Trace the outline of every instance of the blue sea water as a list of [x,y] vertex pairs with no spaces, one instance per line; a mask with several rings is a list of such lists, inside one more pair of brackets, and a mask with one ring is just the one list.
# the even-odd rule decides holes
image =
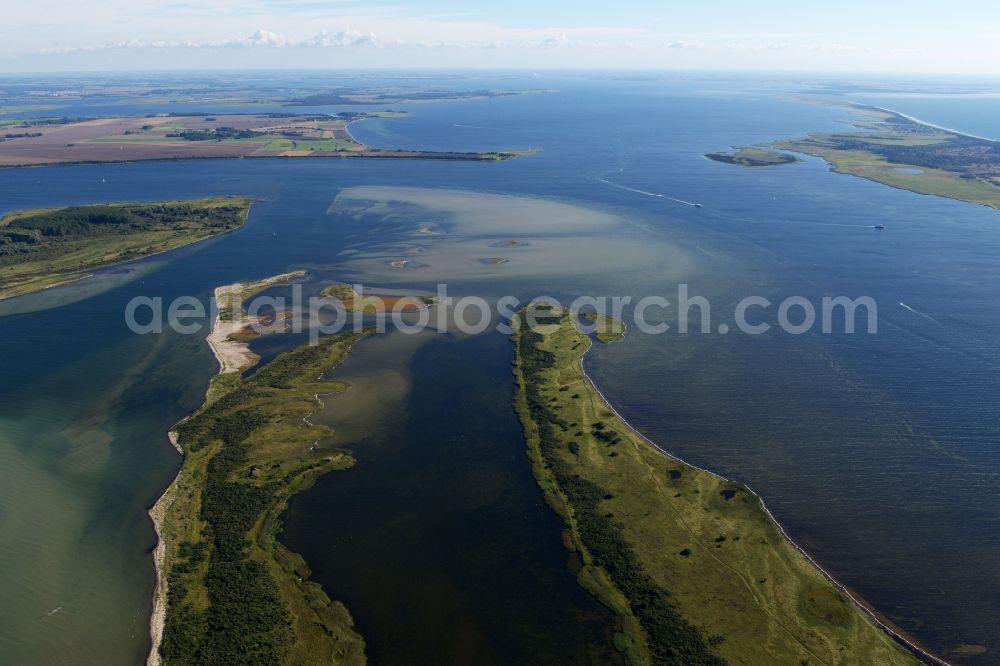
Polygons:
[[[0,416],[0,597],[0,662],[77,664],[85,654],[107,663],[140,663],[146,650],[153,535],[145,514],[179,465],[163,432],[199,404],[215,362],[200,338],[170,334],[136,337],[123,326],[123,305],[135,295],[207,297],[215,286],[308,266],[332,278],[365,277],[342,250],[379,244],[366,222],[326,213],[339,192],[360,185],[443,188],[544,198],[613,214],[625,224],[594,243],[630,242],[664,254],[658,266],[615,254],[616,270],[588,271],[557,251],[548,260],[563,273],[500,276],[490,281],[456,273],[458,291],[518,294],[675,296],[679,270],[693,293],[711,297],[714,322],[732,322],[732,306],[742,297],[872,296],[879,305],[878,334],[631,335],[624,343],[595,351],[590,363],[597,382],[630,421],[669,451],[754,487],[789,531],[831,573],[931,649],[965,664],[999,663],[1000,459],[1000,380],[999,214],[986,208],[913,194],[832,172],[818,159],[757,171],[704,160],[703,153],[841,127],[846,110],[792,101],[790,81],[684,77],[638,80],[568,74],[564,77],[489,80],[481,87],[546,88],[556,92],[471,101],[409,105],[406,120],[366,120],[351,127],[359,140],[386,147],[456,150],[541,148],[531,157],[495,164],[394,161],[250,160],[68,166],[0,171],[0,209],[247,193],[263,198],[245,228],[231,235],[139,263],[133,273],[108,276],[99,294],[81,284],[0,304]],[[445,464],[449,448],[427,441],[428,421],[406,416],[407,406],[428,415],[462,408],[462,366],[438,355],[463,357],[479,381],[502,371],[509,349],[498,341],[465,342],[426,348],[405,362],[412,386],[397,435]],[[362,521],[348,526],[360,539],[343,540],[343,522],[317,519],[336,507],[335,474],[292,503],[285,537],[307,560],[334,599],[343,573],[329,548],[380,544]],[[485,440],[496,455],[463,457],[471,472],[502,469],[516,497],[491,500],[527,512],[529,524],[554,532],[523,557],[554,581],[560,574],[558,538],[533,487],[509,413],[489,412],[497,436]],[[434,569],[439,551],[414,552],[410,561],[442,577],[440,589],[475,589],[467,638],[503,624],[484,607],[516,609],[531,586],[503,576],[504,560],[472,571]],[[394,615],[345,584],[344,594],[376,654],[393,654],[402,639],[385,624],[420,617],[436,627],[455,609],[456,595],[431,595],[441,603]],[[886,107],[990,137],[989,100],[883,102]],[[440,531],[441,498],[414,476],[400,483],[413,510],[412,524]],[[511,545],[516,528],[490,505],[474,515],[511,537],[495,543]],[[391,551],[370,570],[403,585],[420,575],[395,571]],[[372,473],[350,483],[353,490],[370,493],[393,480]],[[473,546],[457,515],[448,513],[456,549]],[[961,644],[987,647],[979,656],[957,655]],[[385,465],[394,474],[425,474],[426,469]],[[568,588],[552,583],[553,595],[573,604]],[[489,385],[504,403],[510,384]],[[455,389],[434,401],[437,382]],[[411,548],[433,548],[430,540],[410,539]],[[673,247],[692,260],[677,268]],[[370,515],[384,517],[387,504],[377,504]],[[703,204],[695,209],[663,197]]]
[[868,93],[851,95],[851,98],[860,102],[894,110],[933,124],[989,139],[1000,140],[1000,93],[960,94],[927,94],[907,93],[885,94]]

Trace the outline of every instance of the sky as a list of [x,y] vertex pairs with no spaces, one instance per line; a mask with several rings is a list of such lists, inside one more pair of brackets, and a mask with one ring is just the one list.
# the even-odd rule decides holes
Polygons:
[[1000,74],[1000,3],[995,0],[958,0],[952,3],[886,0],[819,2],[807,0],[620,0],[599,2],[550,0],[287,0],[10,0],[0,11],[0,72],[173,69],[340,68],[478,68],[521,69],[738,70]]

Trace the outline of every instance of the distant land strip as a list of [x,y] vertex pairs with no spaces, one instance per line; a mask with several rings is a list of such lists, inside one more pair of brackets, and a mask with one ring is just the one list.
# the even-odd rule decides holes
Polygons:
[[336,115],[283,113],[235,114],[160,114],[83,119],[79,118],[35,118],[6,123],[0,129],[0,167],[11,167],[205,158],[292,158],[315,157],[340,158],[385,158],[490,161],[506,160],[530,153],[535,150],[481,151],[435,151],[374,148],[360,143],[348,131],[348,124],[364,119],[405,117],[403,112],[381,111],[377,112],[343,112]]

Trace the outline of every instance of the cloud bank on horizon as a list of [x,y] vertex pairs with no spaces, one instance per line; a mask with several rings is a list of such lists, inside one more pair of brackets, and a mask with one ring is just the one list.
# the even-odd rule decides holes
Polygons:
[[810,3],[770,0],[747,2],[708,0],[698,5],[660,0],[628,0],[597,6],[569,2],[418,0],[392,6],[394,0],[219,0],[162,2],[155,0],[106,0],[99,4],[52,0],[37,0],[6,7],[0,30],[0,71],[19,72],[73,70],[386,67],[696,69],[726,69],[939,72],[1000,74],[1000,4],[981,0],[960,0],[944,12],[919,0],[868,3],[846,0],[834,6],[815,7]]

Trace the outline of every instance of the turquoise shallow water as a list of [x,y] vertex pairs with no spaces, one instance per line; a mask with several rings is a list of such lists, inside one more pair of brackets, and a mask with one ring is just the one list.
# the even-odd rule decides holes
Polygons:
[[[1000,470],[997,366],[1000,359],[997,213],[983,208],[906,193],[830,172],[817,160],[766,170],[739,169],[704,160],[702,153],[838,126],[843,110],[794,103],[781,96],[792,84],[694,80],[630,82],[574,77],[531,85],[560,88],[557,94],[414,106],[408,120],[365,122],[353,128],[359,139],[386,146],[462,149],[538,146],[544,153],[502,164],[255,160],[59,167],[0,172],[0,208],[245,193],[263,197],[245,228],[227,237],[140,263],[136,270],[1,305],[0,366],[0,592],[0,662],[35,664],[141,663],[145,650],[153,536],[144,512],[169,481],[179,461],[162,433],[198,405],[215,362],[199,337],[172,335],[135,337],[123,326],[122,307],[134,295],[207,297],[216,286],[309,266],[317,276],[434,286],[435,271],[391,272],[377,257],[391,258],[406,238],[390,224],[329,208],[340,191],[356,186],[409,186],[543,197],[610,214],[616,223],[581,235],[572,217],[541,215],[549,227],[518,233],[549,253],[489,270],[477,263],[464,268],[443,251],[433,261],[458,293],[571,296],[582,293],[673,296],[680,277],[711,299],[718,321],[731,321],[732,304],[744,295],[872,295],[879,304],[879,335],[632,335],[624,344],[596,351],[591,368],[603,390],[644,433],[691,461],[750,483],[797,539],[829,570],[931,648],[947,654],[963,643],[987,646],[986,654],[956,659],[969,664],[998,663],[1000,516],[995,494]],[[366,600],[364,584],[344,580],[338,563],[368,556],[369,575],[405,585],[392,544],[363,518],[338,531],[338,478],[329,477],[293,504],[285,538],[306,556],[333,597],[347,600],[372,639],[373,654],[389,655],[404,636],[389,629],[417,618],[442,627],[460,597],[469,604],[467,643],[450,642],[450,654],[461,655],[463,646],[493,645],[500,660],[541,641],[522,626],[511,646],[495,648],[495,633],[531,586],[512,569],[529,561],[557,605],[578,603],[560,560],[556,526],[533,492],[508,410],[507,345],[489,338],[433,343],[400,357],[410,379],[402,384],[393,435],[409,453],[425,451],[430,471],[450,462],[465,426],[440,427],[445,443],[433,440],[434,415],[477,408],[472,386],[481,381],[494,406],[476,426],[500,435],[480,438],[461,460],[471,478],[498,469],[510,476],[511,497],[455,493],[456,512],[440,511],[443,500],[419,466],[394,467],[393,447],[368,446],[374,469],[348,482],[360,496],[396,485],[413,507],[409,520],[425,538],[406,537],[406,556],[440,577],[432,591],[463,590],[463,595],[405,590],[420,605]],[[498,239],[498,230],[458,225],[443,243],[459,257]],[[502,507],[517,507],[540,542],[534,551],[508,555],[523,534]],[[359,515],[381,519],[398,510],[390,500],[358,506]],[[454,545],[446,561],[478,564],[434,568],[441,538]],[[632,189],[702,203],[699,210]],[[561,223],[574,242],[557,243]],[[477,500],[486,508],[469,518]]]

